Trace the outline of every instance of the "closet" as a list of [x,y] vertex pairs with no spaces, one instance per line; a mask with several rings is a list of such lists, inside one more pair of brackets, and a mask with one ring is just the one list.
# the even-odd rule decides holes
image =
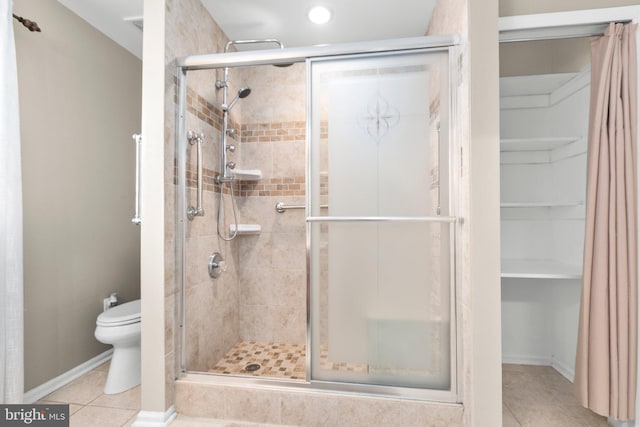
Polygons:
[[[574,372],[581,288],[583,248],[584,244],[587,142],[590,87],[590,73],[584,65],[589,59],[588,52],[571,56],[572,63],[565,67],[559,57],[530,58],[531,70],[523,69],[519,56],[526,52],[544,52],[548,55],[552,50],[515,42],[501,57],[501,73],[513,74],[501,77],[501,139],[500,143],[501,209],[502,345],[504,363],[551,366],[572,381]],[[580,66],[582,70],[568,72],[563,69]],[[585,43],[574,42],[583,49]]]

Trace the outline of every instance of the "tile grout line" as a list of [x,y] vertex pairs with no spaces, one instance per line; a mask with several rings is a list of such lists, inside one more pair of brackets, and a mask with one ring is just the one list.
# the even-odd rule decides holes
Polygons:
[[508,403],[504,402],[504,400],[503,399],[503,403],[511,415],[516,421],[520,427],[522,427],[522,424],[515,414],[511,408]]

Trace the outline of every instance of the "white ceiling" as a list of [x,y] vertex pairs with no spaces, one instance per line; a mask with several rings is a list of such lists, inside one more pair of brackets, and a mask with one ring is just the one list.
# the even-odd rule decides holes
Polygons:
[[[294,47],[321,44],[420,36],[425,34],[436,0],[203,0],[201,1],[231,40],[277,38],[287,47]],[[142,32],[128,20],[143,17],[142,0],[57,0],[93,26],[141,59],[142,53]],[[332,11],[333,17],[329,23],[322,26],[311,23],[306,16],[309,9],[316,5],[324,5]]]
[[[252,39],[277,38],[287,47],[293,47],[370,40],[377,40],[424,35],[436,0],[233,0],[202,0],[202,2],[230,39]],[[332,11],[333,19],[325,25],[312,24],[307,18],[308,11],[315,5],[323,5]]]

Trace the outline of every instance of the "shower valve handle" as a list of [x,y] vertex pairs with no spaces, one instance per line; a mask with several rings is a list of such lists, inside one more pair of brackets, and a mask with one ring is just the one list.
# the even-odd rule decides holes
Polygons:
[[225,262],[221,254],[216,252],[210,256],[208,264],[208,271],[211,278],[218,278],[222,272],[226,271],[227,267]]

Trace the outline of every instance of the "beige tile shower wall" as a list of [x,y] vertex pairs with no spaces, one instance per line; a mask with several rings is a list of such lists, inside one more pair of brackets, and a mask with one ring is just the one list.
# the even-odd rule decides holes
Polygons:
[[463,219],[457,227],[457,248],[456,252],[457,274],[457,298],[459,306],[458,318],[462,323],[459,329],[462,335],[458,351],[462,353],[462,362],[458,369],[463,399],[465,425],[483,425],[474,419],[474,412],[479,410],[474,402],[477,398],[477,390],[474,386],[473,333],[472,290],[470,266],[471,262],[470,232],[466,219],[470,216],[469,149],[469,74],[468,35],[469,31],[468,0],[438,0],[428,27],[427,35],[459,34],[463,40],[460,59],[452,62],[459,68],[453,72],[459,76],[457,81],[451,81],[451,86],[457,89],[461,104],[452,119],[455,124],[452,141],[457,141],[461,149],[460,158],[453,158],[452,166],[460,169],[459,173],[453,174],[455,183],[458,187],[458,215]]
[[242,101],[242,135],[240,167],[244,169],[261,169],[264,178],[256,183],[243,183],[239,204],[240,222],[261,224],[262,231],[259,236],[239,237],[240,289],[240,335],[243,340],[304,344],[306,337],[306,254],[304,210],[289,210],[281,214],[274,211],[277,202],[304,206],[305,202],[305,73],[304,63],[284,68],[266,66],[247,68],[242,71],[242,78],[252,89],[251,95]]
[[[218,194],[212,180],[214,175],[219,171],[220,131],[220,111],[212,106],[219,106],[222,100],[220,91],[215,89],[215,80],[222,77],[222,71],[190,71],[187,78],[189,100],[186,129],[204,133],[203,157],[205,174],[207,178],[203,198],[205,215],[186,222],[186,257],[186,299],[184,309],[186,313],[186,366],[188,370],[206,371],[238,340],[239,313],[237,306],[238,292],[236,266],[237,262],[237,247],[235,243],[227,243],[216,237],[216,212],[218,204]],[[199,0],[166,0],[166,37],[165,148],[165,180],[167,205],[166,220],[166,237],[167,271],[165,312],[167,336],[166,357],[167,371],[175,374],[180,350],[175,339],[182,330],[173,322],[180,303],[179,285],[181,278],[175,273],[177,267],[175,252],[175,181],[176,155],[175,151],[176,79],[175,59],[187,55],[221,52],[228,39],[203,6]],[[195,187],[196,147],[190,145],[187,149],[188,189],[186,206],[195,205],[196,199]],[[227,263],[227,271],[215,281],[208,276],[207,264],[209,256],[216,251],[222,253]],[[229,197],[225,196],[225,219],[231,215]],[[168,402],[172,400],[172,394],[170,389],[167,395]],[[175,375],[168,374],[168,378],[173,379]]]
[[304,63],[298,63],[288,67],[263,66],[246,68],[242,69],[242,81],[246,82],[252,89],[251,95],[243,101],[242,110],[243,124],[256,123],[272,123],[296,121],[305,121],[306,76]]
[[[186,277],[185,320],[186,341],[186,369],[196,371],[207,371],[220,359],[227,350],[237,342],[239,321],[238,312],[237,241],[225,242],[217,236],[217,211],[220,200],[220,188],[212,183],[214,172],[208,172],[203,193],[203,206],[205,214],[186,222],[186,237],[185,244],[186,258],[185,271]],[[204,133],[203,158],[218,161],[219,143],[220,131],[191,113],[187,113],[187,129],[195,129]],[[220,252],[227,264],[227,269],[218,279],[212,279],[208,273],[208,257],[215,252]],[[233,215],[230,195],[224,193],[223,200],[224,215],[221,224],[225,237],[229,232],[228,225]],[[193,178],[188,184],[187,206],[196,206],[195,172],[187,175]],[[191,145],[188,149],[187,163],[194,169],[196,164],[196,147]],[[205,160],[205,171],[218,170],[217,163]]]

